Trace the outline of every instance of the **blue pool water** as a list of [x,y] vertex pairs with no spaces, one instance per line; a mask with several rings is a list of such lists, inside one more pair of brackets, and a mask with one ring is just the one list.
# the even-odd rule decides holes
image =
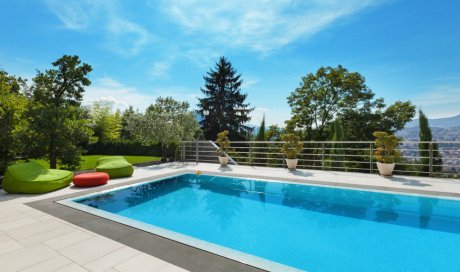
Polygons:
[[85,198],[73,201],[105,211],[266,259],[303,270],[318,271],[460,271],[460,201],[325,187],[276,182],[266,182],[257,180],[203,175],[185,174],[183,175]]

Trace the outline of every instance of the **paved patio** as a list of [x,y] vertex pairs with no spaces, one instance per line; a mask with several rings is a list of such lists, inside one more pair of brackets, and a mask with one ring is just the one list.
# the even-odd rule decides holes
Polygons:
[[[47,194],[30,196],[26,195],[9,195],[2,191],[0,193],[0,268],[1,272],[12,271],[154,271],[187,271],[186,267],[191,267],[179,261],[172,261],[168,262],[91,231],[25,205],[35,201],[87,192],[95,188],[85,189],[70,187],[58,191]],[[397,176],[390,178],[380,177],[376,175],[327,171],[308,170],[288,171],[284,169],[259,167],[239,166],[230,166],[222,168],[215,164],[174,163],[146,167],[136,168],[134,176],[130,178],[111,180],[109,185],[96,187],[101,190],[114,185],[129,183],[142,179],[153,178],[182,171],[193,171],[200,170],[204,172],[225,175],[258,177],[262,178],[331,186],[352,187],[370,190],[383,190],[395,192],[410,193],[448,197],[460,197],[460,180],[417,177]]]

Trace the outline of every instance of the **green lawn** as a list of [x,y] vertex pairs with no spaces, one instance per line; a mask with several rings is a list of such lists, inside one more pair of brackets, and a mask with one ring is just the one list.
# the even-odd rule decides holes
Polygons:
[[[86,155],[82,156],[82,161],[79,170],[85,170],[94,169],[96,165],[96,161],[101,157],[108,156],[112,156],[110,155]],[[149,156],[123,156],[132,164],[147,162],[154,161],[158,161],[162,158],[159,157]],[[47,161],[43,160],[33,160],[47,168],[49,167],[49,163]]]

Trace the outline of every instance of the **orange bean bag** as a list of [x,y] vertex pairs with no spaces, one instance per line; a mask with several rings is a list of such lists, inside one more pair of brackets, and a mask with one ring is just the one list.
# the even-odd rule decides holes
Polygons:
[[85,187],[102,185],[106,184],[109,179],[109,175],[107,173],[101,172],[94,172],[90,173],[87,173],[81,174],[74,176],[73,181],[74,186],[79,187]]

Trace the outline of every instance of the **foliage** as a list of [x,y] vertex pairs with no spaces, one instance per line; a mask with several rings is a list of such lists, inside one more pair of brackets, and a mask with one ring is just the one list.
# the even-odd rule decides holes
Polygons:
[[[150,144],[152,145],[147,145],[134,141],[122,140],[112,142],[98,142],[87,145],[85,148],[87,150],[86,154],[94,154],[115,155],[122,154],[126,155],[145,156],[162,156],[162,147],[160,143]],[[164,151],[165,153],[165,157],[169,157],[173,156],[175,148],[178,146],[174,144],[170,144]]]
[[284,130],[277,125],[271,125],[265,134],[266,136],[266,140],[269,141],[281,141],[281,136]]
[[[429,142],[433,141],[431,129],[429,125],[428,119],[424,113],[420,109],[419,114],[419,142]],[[430,162],[429,156],[430,158],[430,143],[419,143],[419,154],[421,158],[419,163],[422,164],[420,171],[425,172],[430,172],[429,166]],[[432,159],[433,167],[433,171],[436,172],[442,171],[443,160],[439,151],[438,143],[431,143],[432,152],[433,160]]]
[[[267,152],[267,150],[264,143],[255,143],[252,152],[252,156],[251,161],[254,157],[256,163],[262,164],[267,162],[266,157],[267,159],[267,154],[263,154]],[[260,125],[259,130],[255,138],[255,141],[264,141],[266,140],[265,127],[265,117],[264,115]]]
[[165,98],[159,97],[154,104],[149,106],[144,114],[140,113],[136,113],[132,114],[127,121],[128,124],[127,129],[136,140],[145,145],[151,145],[156,143],[160,143],[163,150],[170,144],[176,144],[182,141],[188,141],[196,138],[199,133],[199,126],[193,113],[189,110],[189,106],[188,102],[179,102],[170,97]]
[[255,138],[256,141],[265,141],[265,117],[264,115],[258,132]]
[[132,135],[130,130],[128,128],[128,120],[137,113],[135,111],[133,106],[130,106],[122,113],[121,118],[121,127],[120,136],[122,140],[134,140],[134,135]]
[[93,137],[95,138],[95,142],[99,141],[104,142],[112,142],[120,139],[121,129],[122,129],[121,118],[121,113],[118,111],[114,111],[114,103],[111,101],[98,100],[93,102],[89,108],[89,123],[90,127],[93,131]]
[[411,120],[415,113],[415,107],[409,102],[397,102],[385,109],[383,98],[374,99],[375,94],[368,87],[363,76],[356,72],[351,72],[339,65],[337,68],[327,67],[320,67],[315,74],[311,73],[302,78],[300,86],[294,90],[288,98],[288,103],[291,107],[292,115],[291,119],[287,121],[287,131],[299,130],[305,140],[329,140],[333,132],[333,121],[336,116],[342,117],[345,134],[348,140],[366,140],[372,138],[371,131],[382,130],[393,132],[404,127],[404,124]]
[[[337,161],[344,161],[347,157],[343,156],[345,153],[343,149],[343,144],[341,143],[332,143],[332,148],[330,152],[333,156],[332,157],[332,162],[333,160],[332,166],[336,168],[341,168],[343,167],[343,163]],[[336,118],[334,122],[334,132],[333,136],[332,141],[337,142],[344,141],[344,134],[343,129],[342,122],[340,118]]]
[[67,168],[72,169],[78,166],[80,159],[81,149],[79,145],[87,141],[91,132],[87,125],[85,118],[85,111],[80,107],[84,91],[84,87],[89,86],[91,82],[86,75],[93,69],[87,63],[82,64],[78,56],[71,56],[65,55],[52,64],[57,69],[51,69],[44,72],[39,71],[33,80],[34,84],[31,89],[31,104],[27,109],[26,114],[29,124],[23,135],[25,142],[27,142],[27,153],[34,158],[48,158],[51,168],[56,168],[58,162]]
[[303,148],[303,144],[304,143],[300,142],[300,137],[292,133],[288,133],[290,134],[283,134],[281,137],[282,141],[284,141],[284,143],[281,152],[285,155],[287,159],[293,159],[297,158],[297,155],[302,152]]
[[206,96],[203,98],[199,98],[198,113],[203,119],[199,122],[202,128],[206,139],[214,139],[218,131],[228,130],[230,139],[235,140],[244,140],[249,139],[252,129],[244,124],[251,119],[249,115],[253,108],[249,108],[249,104],[245,102],[248,95],[241,93],[241,87],[242,83],[241,74],[237,75],[236,71],[230,62],[225,57],[221,57],[216,64],[215,68],[210,70],[204,78],[205,84],[201,91]]
[[217,134],[216,144],[218,145],[218,149],[217,150],[218,156],[225,157],[228,152],[230,151],[230,147],[231,143],[228,137],[229,133],[229,131],[225,130]]
[[400,158],[400,152],[396,149],[399,144],[399,139],[394,135],[383,132],[377,131],[373,133],[373,134],[376,139],[375,141],[376,149],[374,153],[374,156],[377,161],[383,163],[390,164],[394,163],[396,159]]
[[25,124],[24,123],[22,116],[27,106],[28,101],[23,92],[26,87],[26,82],[20,78],[17,78],[13,76],[9,76],[6,72],[0,70],[0,175],[2,175],[6,169],[7,165],[13,160],[15,155],[21,151],[21,144],[18,140],[17,134]]

